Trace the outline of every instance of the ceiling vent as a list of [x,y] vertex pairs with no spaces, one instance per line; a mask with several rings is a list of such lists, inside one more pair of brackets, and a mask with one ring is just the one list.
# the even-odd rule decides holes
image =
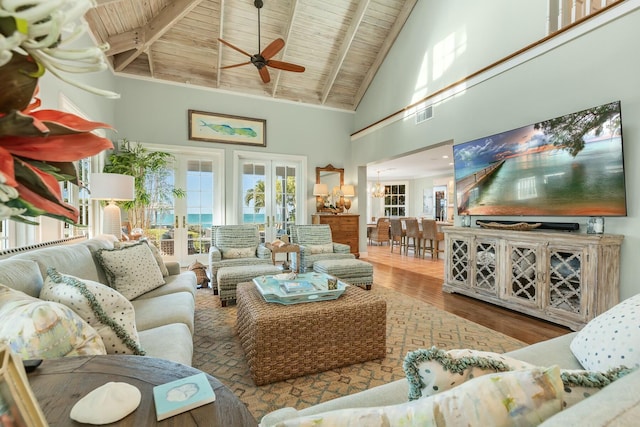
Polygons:
[[415,115],[416,120],[416,124],[418,124],[432,118],[433,116],[433,106],[429,106],[427,107],[417,111]]

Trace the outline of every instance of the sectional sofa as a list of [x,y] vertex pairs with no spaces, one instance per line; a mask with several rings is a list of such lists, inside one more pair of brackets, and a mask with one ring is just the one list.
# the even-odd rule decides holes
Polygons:
[[[485,391],[479,383],[491,375],[493,379],[518,372],[523,373],[557,366],[562,380],[557,388],[561,401],[548,414],[528,423],[508,423],[500,425],[535,425],[564,427],[571,426],[636,426],[640,418],[640,294],[626,300],[589,322],[584,329],[500,355],[495,354],[488,356],[472,350],[461,350],[456,359],[449,356],[453,351],[444,353],[431,350],[418,350],[413,354],[408,354],[404,366],[407,378],[298,410],[294,408],[283,408],[268,414],[261,421],[260,427],[367,425],[433,425],[419,420],[420,411],[440,414],[441,422],[436,425],[447,425],[444,413],[451,408],[445,402],[469,397],[476,405],[467,413],[457,413],[457,425],[497,425],[495,420],[481,422],[471,421],[464,417],[485,416],[490,412],[492,405],[501,409],[506,405],[505,395]],[[434,355],[444,356],[438,362]],[[618,369],[622,364],[630,369]],[[430,393],[425,400],[424,390]],[[439,410],[432,410],[439,403]],[[549,388],[545,394],[552,394]]]
[[[178,263],[162,263],[158,256],[154,258],[157,263],[151,272],[144,270],[143,262],[136,258],[135,253],[146,254],[151,249],[137,246],[130,248],[117,248],[116,237],[105,235],[70,244],[42,248],[14,255],[0,261],[0,285],[5,285],[5,295],[9,292],[6,287],[23,292],[38,299],[52,276],[74,287],[80,282],[99,290],[93,293],[100,304],[93,306],[93,311],[107,312],[106,303],[114,305],[110,301],[103,302],[103,294],[108,290],[112,298],[116,296],[134,317],[127,339],[134,337],[134,346],[146,355],[178,362],[190,366],[192,362],[195,306],[196,276],[192,271],[181,272]],[[130,291],[133,297],[122,298],[120,293],[102,287],[122,274],[138,274],[143,282],[137,289],[122,290],[123,294]],[[49,299],[66,298],[67,292],[56,296],[56,290],[51,290]],[[113,325],[108,315],[106,321],[116,332],[121,325]],[[123,264],[131,263],[125,268],[117,269],[119,256]],[[113,268],[107,271],[103,266],[107,260]],[[4,311],[0,297],[0,319]],[[152,280],[156,280],[152,287],[147,285]],[[97,317],[89,310],[89,317]],[[5,300],[5,307],[10,306]],[[105,347],[109,353],[109,345]]]

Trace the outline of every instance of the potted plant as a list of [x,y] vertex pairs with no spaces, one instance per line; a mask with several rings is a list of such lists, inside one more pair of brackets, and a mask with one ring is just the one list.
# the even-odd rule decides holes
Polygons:
[[104,168],[104,172],[129,175],[135,177],[135,199],[131,201],[120,202],[120,206],[127,211],[128,219],[132,228],[140,228],[147,231],[150,227],[151,210],[159,211],[164,206],[173,206],[173,198],[181,198],[186,196],[186,192],[182,189],[176,188],[169,184],[166,179],[170,172],[174,156],[166,152],[152,151],[145,148],[139,143],[132,144],[129,140],[124,139],[119,142],[117,150],[110,154],[107,159],[107,164]]

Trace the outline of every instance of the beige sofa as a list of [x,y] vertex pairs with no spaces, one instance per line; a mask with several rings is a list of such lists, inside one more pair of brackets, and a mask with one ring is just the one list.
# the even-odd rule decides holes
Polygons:
[[[613,382],[589,397],[546,419],[541,425],[546,427],[551,426],[563,427],[572,426],[636,426],[640,417],[640,370],[637,369],[631,373]],[[284,408],[266,415],[262,420],[261,427],[277,426],[280,421],[324,413],[331,411],[352,408],[378,407],[401,404],[408,401],[409,385],[407,379],[402,379],[351,395],[344,396],[330,401],[296,411],[290,408]],[[571,342],[577,333],[576,332],[525,347],[505,354],[513,358],[538,366],[550,366],[557,365],[561,368],[570,369],[583,369],[581,365],[570,349]],[[628,345],[636,351],[640,349],[635,337],[628,340]]]
[[[192,362],[196,282],[196,278],[193,272],[181,272],[178,263],[165,263],[170,275],[163,278],[166,283],[131,300],[135,313],[135,323],[141,346],[147,356],[160,358],[178,362],[190,366]],[[0,283],[34,297],[39,297],[49,267],[54,267],[59,273],[106,284],[107,280],[104,271],[94,255],[100,249],[114,249],[115,237],[109,235],[83,240],[77,243],[43,248],[22,253],[0,260]]]

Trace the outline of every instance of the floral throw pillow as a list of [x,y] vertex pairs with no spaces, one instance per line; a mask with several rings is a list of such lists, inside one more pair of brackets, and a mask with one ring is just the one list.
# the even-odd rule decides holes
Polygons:
[[102,249],[96,252],[96,256],[107,276],[109,286],[115,289],[128,299],[131,300],[166,283],[156,261],[148,245],[144,243],[138,243],[118,249]]
[[93,355],[106,355],[105,347],[99,334],[94,329],[69,307],[55,302],[47,301],[32,297],[21,292],[0,284],[0,341],[8,344],[12,351],[24,359],[43,359],[70,356]]
[[40,295],[41,299],[58,302],[71,308],[96,330],[101,336],[108,354],[125,354],[144,355],[145,353],[140,344],[135,322],[135,313],[131,302],[114,289],[100,283],[88,280],[81,280],[75,277],[58,273],[55,268],[48,268],[45,282]]
[[265,423],[263,427],[317,427],[321,426],[342,427],[354,426],[385,427],[390,425],[405,426],[434,426],[438,425],[491,426],[537,425],[562,410],[563,387],[558,366],[549,369],[538,368],[485,375],[468,381],[461,385],[445,392],[401,404],[378,407],[344,409],[302,417],[292,418],[269,425]]

